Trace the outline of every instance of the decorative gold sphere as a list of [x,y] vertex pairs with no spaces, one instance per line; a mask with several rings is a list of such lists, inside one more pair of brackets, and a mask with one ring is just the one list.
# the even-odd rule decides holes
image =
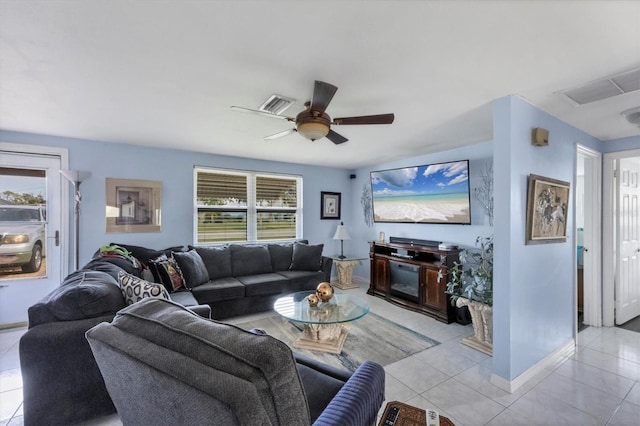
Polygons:
[[307,299],[310,306],[313,307],[317,306],[317,305],[319,301],[318,296],[315,294],[310,294]]
[[317,297],[323,302],[327,302],[333,297],[334,291],[333,287],[327,282],[322,282],[317,286],[316,293]]

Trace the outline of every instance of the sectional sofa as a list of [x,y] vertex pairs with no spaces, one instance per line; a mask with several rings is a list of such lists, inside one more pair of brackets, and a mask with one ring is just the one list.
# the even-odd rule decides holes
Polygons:
[[[81,269],[70,274],[59,287],[28,310],[29,328],[20,341],[20,358],[23,381],[24,421],[25,425],[56,424],[72,424],[116,412],[85,337],[85,332],[99,323],[112,321],[116,313],[144,293],[153,297],[169,299],[189,308],[201,316],[219,319],[272,309],[274,300],[284,293],[315,288],[319,282],[330,280],[332,260],[322,256],[322,245],[309,245],[305,240],[293,243],[243,246],[231,245],[220,247],[171,247],[160,251],[139,246],[111,244],[104,250],[99,250],[91,261]],[[129,255],[123,256],[121,251],[112,249],[117,246]]]

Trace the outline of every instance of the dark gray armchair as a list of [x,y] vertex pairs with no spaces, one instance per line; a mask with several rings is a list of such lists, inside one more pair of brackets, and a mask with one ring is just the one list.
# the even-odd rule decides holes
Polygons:
[[146,299],[120,311],[111,323],[102,323],[88,331],[86,335],[111,397],[124,425],[146,425],[151,421],[157,425],[202,424],[247,425],[319,425],[362,426],[374,424],[384,397],[384,370],[377,364],[367,361],[352,374],[340,371],[306,358],[297,359],[286,344],[270,336],[248,332],[234,326],[202,318],[173,302],[155,299]]

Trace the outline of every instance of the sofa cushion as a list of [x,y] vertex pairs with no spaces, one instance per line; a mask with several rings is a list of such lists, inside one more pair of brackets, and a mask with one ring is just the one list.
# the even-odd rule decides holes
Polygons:
[[102,256],[99,251],[94,254],[94,256],[92,260],[97,261],[110,263],[120,268],[126,272],[136,276],[140,276],[143,269],[143,265],[135,259],[132,260],[121,257],[113,256]]
[[118,274],[120,288],[126,304],[130,305],[139,301],[145,298],[155,298],[169,300],[171,299],[167,291],[163,285],[156,283],[152,283],[124,272]]
[[224,246],[226,247],[195,247],[195,249],[201,257],[207,269],[209,276],[209,280],[215,280],[221,278],[232,277],[231,254],[230,247]]
[[312,271],[317,271],[321,269],[322,258],[323,244],[315,245],[310,245],[298,243],[294,243],[293,248],[292,262],[289,269],[293,270]]
[[122,268],[113,263],[100,258],[95,258],[82,267],[83,270],[101,271],[107,273],[114,278],[115,282],[117,283],[119,271],[120,272],[124,270]]
[[190,250],[186,252],[175,252],[173,255],[181,271],[185,283],[185,287],[190,288],[203,284],[209,281],[209,276],[208,271],[202,259],[196,250]]
[[271,259],[272,271],[281,271],[288,270],[291,264],[293,252],[293,244],[289,243],[284,244],[269,244],[268,247]]
[[162,255],[162,254],[169,255],[173,252],[182,251],[183,246],[175,246],[160,250],[153,249],[145,247],[126,244],[114,243],[109,243],[112,245],[117,245],[126,249],[127,250],[146,267],[151,259],[155,259]]
[[[305,389],[312,421],[319,417],[323,410],[343,386],[346,380],[343,381],[328,374],[320,373],[314,368],[301,363],[297,363],[297,368]],[[300,356],[296,354],[296,357]]]
[[209,303],[227,300],[242,298],[245,296],[245,289],[243,284],[235,278],[230,277],[214,280],[191,289],[194,296],[195,296],[199,303]]
[[231,259],[233,276],[237,277],[268,273],[272,272],[271,260],[268,247],[264,245],[231,245]]
[[149,260],[149,267],[154,277],[155,282],[163,284],[168,291],[172,292],[185,286],[185,282],[181,270],[173,256],[171,254],[168,256],[162,253],[158,258]]
[[236,278],[245,286],[245,296],[248,297],[260,295],[276,294],[282,292],[288,284],[288,280],[281,275],[274,273],[267,273],[241,277]]
[[279,271],[276,273],[286,278],[289,282],[287,290],[291,292],[306,290],[315,290],[317,286],[320,282],[326,281],[326,277],[322,271],[297,271],[290,270],[288,271]]
[[62,321],[69,321],[97,317],[109,314],[113,314],[124,307],[125,303],[117,281],[107,273],[98,271],[79,270],[67,276],[61,285],[50,293],[38,303],[29,309],[29,319],[30,327],[43,322]]
[[198,303],[191,291],[185,288],[182,288],[170,294],[171,300],[188,307],[191,306],[198,305]]

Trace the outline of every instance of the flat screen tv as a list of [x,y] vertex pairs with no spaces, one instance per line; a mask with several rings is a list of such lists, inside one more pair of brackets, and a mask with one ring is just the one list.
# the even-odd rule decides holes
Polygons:
[[470,207],[469,160],[458,161],[370,172],[373,200],[374,222],[418,223],[471,224]]

